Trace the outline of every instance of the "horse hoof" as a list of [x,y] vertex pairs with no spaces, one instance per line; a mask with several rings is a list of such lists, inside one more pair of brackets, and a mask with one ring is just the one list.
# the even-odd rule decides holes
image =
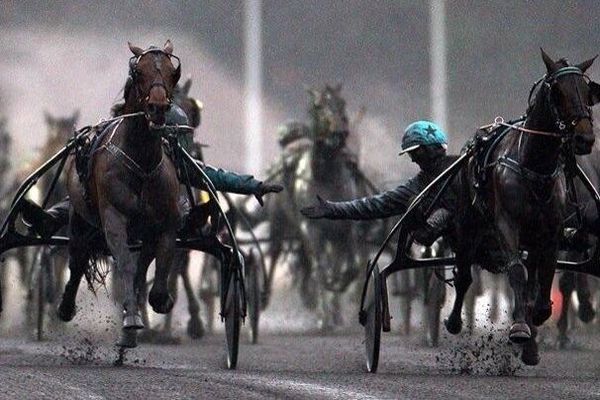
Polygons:
[[530,366],[535,366],[539,364],[540,358],[538,353],[537,352],[533,353],[528,353],[530,352],[523,351],[522,356],[521,354],[521,359],[524,364]]
[[132,329],[123,329],[121,333],[121,336],[119,341],[116,345],[123,348],[133,348],[137,347],[137,331]]
[[169,313],[172,309],[174,305],[173,300],[169,294],[157,294],[151,291],[149,297],[149,303],[154,311],[155,312],[161,314],[165,314]]
[[65,322],[67,322],[71,321],[74,317],[76,313],[76,309],[74,305],[65,305],[62,301],[57,310],[57,315],[59,319]]
[[578,316],[581,321],[585,323],[589,323],[591,321],[595,318],[595,311],[593,307],[589,301],[584,301],[580,303],[578,311]]
[[205,332],[202,321],[199,317],[196,316],[189,319],[187,327],[187,332],[188,336],[192,339],[199,339],[203,337],[205,333]]
[[527,324],[523,322],[519,322],[513,324],[510,329],[509,334],[509,338],[512,343],[522,344],[526,342],[531,339],[531,330]]
[[444,324],[446,328],[447,331],[451,334],[455,335],[460,333],[462,329],[462,322],[459,318],[459,320],[455,320],[451,318],[449,318],[444,320]]
[[538,326],[540,326],[551,316],[552,312],[552,306],[551,304],[539,307],[534,307],[532,318],[533,325]]
[[530,366],[534,366],[539,364],[540,359],[537,345],[534,341],[534,343],[529,343],[524,345],[523,350],[521,355],[521,359],[524,364]]
[[567,336],[561,335],[558,337],[557,344],[557,348],[560,350],[567,350],[572,348],[572,340]]
[[138,314],[126,314],[123,318],[123,330],[136,330],[143,329],[144,325],[141,316]]

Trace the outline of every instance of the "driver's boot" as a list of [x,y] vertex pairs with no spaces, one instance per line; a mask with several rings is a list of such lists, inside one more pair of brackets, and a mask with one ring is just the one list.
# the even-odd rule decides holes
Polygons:
[[452,214],[446,208],[439,208],[432,213],[421,228],[418,229],[413,232],[413,238],[419,243],[428,247],[432,245],[442,234],[448,227],[452,218]]
[[45,238],[49,237],[56,233],[57,231],[68,223],[69,215],[70,202],[68,198],[66,198],[49,209],[45,210],[41,207],[27,199],[22,199],[21,210],[23,222],[31,228],[36,233]]

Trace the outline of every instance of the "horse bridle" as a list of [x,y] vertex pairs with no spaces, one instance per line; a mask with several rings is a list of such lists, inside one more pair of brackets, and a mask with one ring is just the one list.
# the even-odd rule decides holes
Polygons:
[[546,92],[546,100],[549,106],[555,126],[560,134],[570,133],[580,120],[585,119],[589,119],[593,124],[593,118],[591,108],[583,98],[578,86],[575,85],[579,100],[576,111],[572,115],[562,116],[552,98],[552,89],[558,81],[558,78],[569,75],[576,75],[584,77],[585,80],[590,80],[581,69],[575,66],[567,66],[561,68],[549,75],[544,76],[533,85],[529,95],[529,108],[531,109],[532,105],[531,101],[532,95],[536,88],[541,84]]
[[[168,53],[161,49],[155,47],[151,47],[138,56],[132,56],[129,61],[129,74],[124,91],[125,98],[127,99],[130,90],[135,87],[137,92],[138,90],[137,86],[135,86],[136,80],[140,74],[137,70],[137,66],[141,58],[148,53],[161,54],[166,56],[172,61],[174,58],[177,62],[177,65],[175,69],[175,75],[174,84],[176,84],[181,75],[181,63],[179,57]],[[172,103],[174,94],[173,91],[169,91],[164,82],[164,78],[160,70],[159,59],[155,57],[155,67],[157,70],[161,79],[160,81],[156,80],[151,84],[146,96],[141,95],[136,96],[136,100],[139,102],[148,100],[150,91],[155,87],[164,87],[169,103]]]

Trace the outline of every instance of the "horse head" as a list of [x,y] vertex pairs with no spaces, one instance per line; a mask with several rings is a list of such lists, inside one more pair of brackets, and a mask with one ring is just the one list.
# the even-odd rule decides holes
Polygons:
[[51,154],[57,151],[64,146],[68,139],[72,137],[74,130],[79,118],[79,110],[75,110],[71,116],[65,117],[55,117],[45,111],[44,113],[44,117],[48,130],[47,140],[43,148]]
[[592,58],[577,65],[570,65],[564,58],[555,61],[541,49],[543,60],[547,70],[536,100],[540,99],[545,105],[553,126],[552,130],[558,132],[562,137],[564,141],[572,141],[575,154],[583,155],[591,152],[595,139],[593,128],[592,106],[600,102],[600,85],[590,80],[586,74],[586,70],[591,66],[596,57]]
[[349,133],[349,123],[345,108],[345,100],[340,96],[341,84],[334,87],[327,85],[323,90],[313,89],[307,90],[311,96],[311,105],[309,111],[312,121],[315,141],[333,150],[337,150],[344,147]]
[[6,126],[6,120],[2,117],[0,117],[0,146],[3,150],[0,156],[0,187],[2,187],[7,173],[10,168],[10,152],[12,140],[10,135]]
[[125,112],[144,112],[150,127],[161,126],[165,124],[165,115],[169,108],[173,99],[174,89],[180,77],[181,73],[179,58],[173,55],[173,45],[169,39],[162,49],[152,46],[144,50],[129,43],[129,48],[134,55],[130,60],[130,68],[129,73],[130,83],[126,94]]

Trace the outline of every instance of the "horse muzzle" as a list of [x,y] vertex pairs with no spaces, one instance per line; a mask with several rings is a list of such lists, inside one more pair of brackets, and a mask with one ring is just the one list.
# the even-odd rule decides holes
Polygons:
[[148,103],[145,114],[147,120],[151,129],[160,128],[164,126],[166,122],[166,114],[170,107],[170,103]]

